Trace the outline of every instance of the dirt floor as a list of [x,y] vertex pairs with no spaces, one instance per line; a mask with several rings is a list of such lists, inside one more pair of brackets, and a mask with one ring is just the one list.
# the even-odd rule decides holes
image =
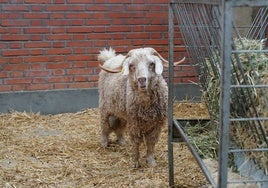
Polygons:
[[[127,187],[168,187],[169,178],[168,171],[167,127],[162,131],[161,138],[157,145],[155,154],[158,166],[153,168],[147,166],[145,160],[145,148],[142,146],[142,167],[137,169],[132,168],[132,164],[130,144],[128,140],[125,146],[119,146],[114,142],[115,136],[111,137],[111,143],[108,149],[103,149],[100,145],[98,109],[87,109],[81,112],[52,115],[43,115],[31,113],[25,113],[13,112],[9,114],[0,114],[0,186],[8,188],[13,187]],[[185,144],[175,142],[174,146],[175,182],[176,186],[181,188],[200,187],[208,183]],[[182,104],[178,103],[174,111],[175,115],[181,118],[185,117],[196,116],[208,116],[203,104],[198,103]]]

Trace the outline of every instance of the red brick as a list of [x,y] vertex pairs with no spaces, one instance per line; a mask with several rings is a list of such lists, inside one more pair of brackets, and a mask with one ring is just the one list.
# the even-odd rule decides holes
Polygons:
[[50,28],[45,28],[39,27],[41,28],[26,28],[24,29],[24,33],[29,34],[45,34],[50,32]]
[[89,19],[91,17],[91,13],[90,15],[89,12],[84,13],[78,12],[79,13],[74,13],[68,14],[66,15],[66,19]]
[[10,78],[16,78],[21,77],[19,78],[23,77],[24,72],[22,71],[11,71],[10,74]]
[[66,63],[48,63],[46,66],[47,69],[67,69],[72,68],[72,64],[68,62],[64,62]]
[[53,83],[68,83],[73,81],[73,77],[71,76],[66,76],[64,77],[50,77],[48,78],[48,82]]
[[24,13],[23,15],[25,19],[48,19],[49,18],[49,14],[47,13],[38,13],[34,12],[36,13]]
[[20,4],[7,4],[9,5],[2,6],[2,10],[5,11],[27,11],[28,10],[28,6]]
[[[22,47],[22,44],[20,43],[10,43],[9,46],[9,48],[14,49],[18,49]],[[1,47],[1,43],[0,45]]]
[[43,7],[42,5],[32,5],[31,8],[32,11],[38,11],[38,12],[42,11]]
[[[84,19],[74,19],[76,20],[71,20],[70,23],[70,25],[75,26],[84,26],[85,24],[85,23]],[[86,25],[88,25],[87,23]]]
[[108,42],[108,46],[118,46],[127,45],[131,44],[131,40],[130,40],[124,39],[126,40],[111,40],[106,42]]
[[65,75],[66,74],[64,69],[55,69],[57,70],[53,70],[53,75],[59,76],[60,75]]
[[13,57],[9,57],[9,63],[11,64],[15,63],[13,64],[21,64],[23,62],[23,58],[19,56],[14,57],[13,55]]
[[58,4],[64,4],[65,2],[65,0],[54,0],[53,3]]
[[46,50],[46,54],[51,55],[57,55],[66,54],[70,54],[71,53],[71,49],[69,48],[55,48],[53,49],[48,49]]
[[34,35],[30,35],[30,40],[33,41],[39,41],[43,39],[43,35],[39,35],[33,34]]
[[76,3],[79,4],[90,4],[94,2],[94,0],[68,0],[69,3],[72,4]]
[[51,47],[51,46],[50,42],[33,42],[29,43],[25,43],[24,46],[26,48],[47,48]]
[[68,28],[67,29],[67,33],[87,33],[92,31],[92,28],[90,27],[70,27]]
[[32,70],[30,71],[25,71],[25,76],[28,77],[40,77],[49,76],[51,74],[50,71],[43,71],[45,70],[39,71]]
[[87,80],[87,76],[75,76],[74,79],[75,82],[86,82]]
[[[0,72],[0,78],[7,78],[8,77],[8,73],[6,72]],[[1,84],[0,83],[0,85],[1,85]]]
[[74,64],[73,62],[73,67],[76,68],[82,68],[86,67],[86,63],[84,62],[75,62]]
[[1,24],[3,27],[14,26],[12,27],[17,26],[15,27],[22,26],[27,26],[29,25],[29,21],[25,20],[20,19],[22,20],[11,20],[11,19],[9,20],[5,19],[4,21],[3,19]]
[[85,48],[81,47],[82,48],[75,48],[73,49],[73,53],[77,55],[78,54],[85,54],[86,51]]
[[53,42],[53,43],[52,47],[55,48],[61,48],[65,47],[65,42]]
[[48,90],[52,89],[52,88],[51,84],[43,84],[37,83],[39,84],[31,84],[26,86],[26,89],[30,91],[41,90]]
[[75,41],[71,42],[68,42],[67,45],[69,47],[86,47],[90,45],[91,44],[87,41]]
[[71,75],[87,75],[91,74],[91,69],[81,69],[75,68],[77,69],[72,68],[74,69],[67,70],[67,73]]
[[69,88],[88,88],[97,87],[93,84],[95,83],[89,82],[77,82],[75,83],[71,83],[69,84]]
[[17,84],[22,84],[31,83],[31,78],[10,78],[5,80],[6,84],[10,85]]
[[93,5],[88,5],[87,8],[88,11],[106,11],[110,10],[111,7],[106,5],[101,5],[91,4]]
[[4,85],[0,84],[0,92],[12,91],[11,90],[11,86],[9,85]]
[[65,14],[60,12],[55,12],[57,13],[52,12],[50,15],[51,18],[54,19],[64,19],[65,18]]
[[90,19],[86,21],[86,25],[91,25],[89,26],[94,25],[110,25],[111,23],[111,19],[106,19],[98,20],[94,19]]
[[1,38],[1,40],[6,41],[24,41],[29,40],[29,36],[25,35],[2,35]]
[[50,61],[50,57],[48,56],[27,56],[29,57],[25,57],[24,60],[26,63],[30,63],[41,62],[49,62]]
[[29,53],[29,51],[27,50],[21,50],[18,49],[14,50],[5,50],[2,52],[2,56],[19,56],[28,55]]
[[72,6],[70,5],[61,5],[55,4],[57,5],[50,5],[46,6],[46,11],[71,11],[72,10]]
[[44,63],[31,63],[31,70],[44,70]]
[[38,55],[42,55],[43,53],[43,49],[37,48],[39,49],[34,49],[30,50],[30,54],[35,56]]
[[73,35],[73,39],[74,41],[79,40],[77,41],[82,40],[86,40],[86,35],[84,34],[75,34]]
[[123,0],[125,1],[119,0],[107,0],[107,4],[108,3],[114,4],[112,3],[120,4],[118,3],[122,4],[120,3],[127,4],[131,3],[131,0]]
[[92,58],[88,55],[73,55],[69,56],[65,59],[68,61],[87,61],[91,59]]
[[72,36],[71,35],[61,34],[53,34],[55,35],[50,35],[46,36],[46,40],[71,40],[72,38]]
[[25,3],[28,4],[50,4],[51,2],[51,0],[25,0]]
[[111,26],[107,28],[107,32],[130,32],[131,30],[132,29],[128,26],[124,26],[126,25],[122,26]]
[[53,89],[64,89],[68,88],[68,84],[66,83],[54,83],[53,85]]
[[65,32],[65,28],[60,27],[56,28],[58,27],[54,28],[56,27],[52,28],[52,32],[53,34],[58,33],[64,33]]
[[47,83],[47,78],[41,77],[34,77],[32,80],[33,85],[34,84],[38,84]]

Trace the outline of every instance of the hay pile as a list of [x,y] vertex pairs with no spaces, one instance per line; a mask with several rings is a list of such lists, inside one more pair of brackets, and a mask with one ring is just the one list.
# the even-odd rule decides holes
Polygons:
[[[119,146],[113,142],[107,149],[100,148],[99,123],[98,109],[88,109],[77,113],[70,113],[54,115],[43,115],[31,113],[12,112],[8,114],[0,114],[0,185],[7,188],[14,187],[168,187],[167,132],[167,128],[163,131],[159,142],[156,146],[156,159],[159,165],[155,168],[147,167],[145,161],[145,148],[142,146],[142,167],[138,169],[133,169],[130,148],[130,144],[127,139],[126,146]],[[201,171],[185,145],[180,143],[174,144],[175,183],[177,187],[199,187],[207,183]],[[191,112],[198,111],[199,107],[191,104]],[[116,139],[112,136],[111,141]],[[182,115],[177,114],[176,115],[182,117]]]

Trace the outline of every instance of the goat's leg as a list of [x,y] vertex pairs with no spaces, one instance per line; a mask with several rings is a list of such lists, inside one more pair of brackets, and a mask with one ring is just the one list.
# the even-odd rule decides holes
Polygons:
[[155,146],[157,142],[160,135],[161,129],[159,128],[157,128],[152,131],[152,132],[147,135],[145,135],[145,136],[147,151],[146,161],[149,166],[153,167],[157,166],[157,164],[154,157],[154,152]]
[[123,145],[125,144],[125,140],[124,135],[126,127],[126,122],[122,119],[117,118],[117,119],[114,120],[114,124],[115,126],[113,127],[115,131],[115,133],[117,137],[117,141],[119,145]]
[[139,168],[140,166],[140,161],[139,163],[140,155],[139,148],[141,144],[142,140],[142,139],[136,136],[136,137],[132,135],[131,134],[131,139],[133,144],[134,158],[133,156],[134,162],[134,163],[133,167],[135,168]]
[[108,146],[108,139],[109,135],[112,131],[112,129],[111,129],[109,124],[108,119],[109,116],[107,115],[103,115],[105,114],[101,115],[101,121],[100,119],[101,129],[101,144],[103,148],[104,146],[104,148]]

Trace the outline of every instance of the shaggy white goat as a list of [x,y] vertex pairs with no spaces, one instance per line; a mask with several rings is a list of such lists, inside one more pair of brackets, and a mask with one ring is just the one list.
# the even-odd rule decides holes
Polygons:
[[[134,49],[128,52],[126,56],[120,55],[116,55],[114,50],[110,48],[109,50],[105,49],[101,51],[97,59],[104,64],[99,66],[103,69],[99,75],[99,100],[102,146],[107,148],[109,135],[112,131],[116,133],[119,144],[124,144],[124,133],[127,128],[132,143],[134,147],[134,167],[136,168],[140,166],[139,159],[140,158],[139,149],[140,145],[144,141],[147,148],[147,153],[146,160],[148,165],[152,166],[156,166],[156,162],[154,158],[154,151],[155,145],[159,138],[162,127],[166,124],[167,114],[167,108],[168,90],[166,82],[162,76],[163,68],[163,63],[167,66],[167,61],[162,58],[153,48],[144,48]],[[177,64],[185,60],[184,59],[176,63]]]

